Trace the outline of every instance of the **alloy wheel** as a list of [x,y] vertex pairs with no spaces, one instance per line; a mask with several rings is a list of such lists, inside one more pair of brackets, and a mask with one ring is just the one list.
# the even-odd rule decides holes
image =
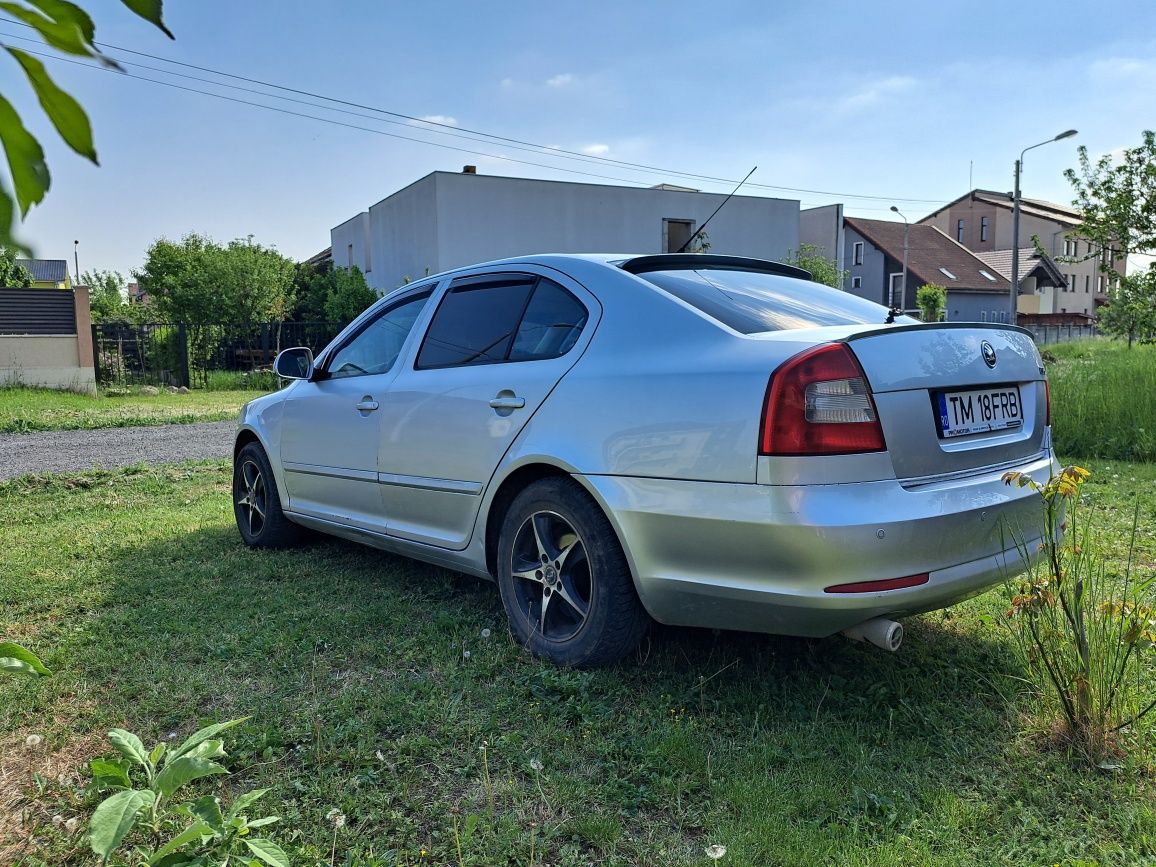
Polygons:
[[242,465],[240,475],[235,486],[235,500],[241,519],[247,522],[248,533],[252,537],[258,537],[265,525],[267,502],[267,490],[260,467],[253,460],[246,460]]
[[560,514],[550,511],[538,511],[525,520],[515,535],[512,563],[513,586],[519,609],[527,614],[535,629],[548,640],[561,642],[571,638],[581,630],[589,614],[594,582],[585,544],[573,526]]

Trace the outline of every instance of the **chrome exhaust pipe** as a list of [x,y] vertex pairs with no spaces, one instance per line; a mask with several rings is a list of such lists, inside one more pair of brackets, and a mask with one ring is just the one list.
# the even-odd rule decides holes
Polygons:
[[898,650],[904,639],[904,627],[899,623],[886,618],[875,618],[844,630],[842,634],[851,640],[868,642],[885,650],[893,652]]

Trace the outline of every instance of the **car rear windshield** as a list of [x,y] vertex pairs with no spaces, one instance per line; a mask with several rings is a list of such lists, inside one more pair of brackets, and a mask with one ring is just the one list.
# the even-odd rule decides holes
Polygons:
[[732,329],[745,334],[836,325],[884,323],[888,309],[878,304],[821,284],[773,274],[732,270],[703,269],[646,272],[638,275]]

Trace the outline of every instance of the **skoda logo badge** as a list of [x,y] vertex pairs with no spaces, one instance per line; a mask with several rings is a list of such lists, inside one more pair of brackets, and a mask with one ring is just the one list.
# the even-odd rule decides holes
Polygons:
[[997,360],[995,349],[987,340],[981,342],[981,353],[984,361],[989,368],[994,368],[996,364]]

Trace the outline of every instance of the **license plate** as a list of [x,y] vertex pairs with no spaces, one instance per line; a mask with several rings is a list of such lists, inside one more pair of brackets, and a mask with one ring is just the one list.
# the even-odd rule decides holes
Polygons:
[[952,438],[974,434],[1020,427],[1023,423],[1023,409],[1018,386],[1008,386],[979,390],[939,392],[937,396],[941,437]]

